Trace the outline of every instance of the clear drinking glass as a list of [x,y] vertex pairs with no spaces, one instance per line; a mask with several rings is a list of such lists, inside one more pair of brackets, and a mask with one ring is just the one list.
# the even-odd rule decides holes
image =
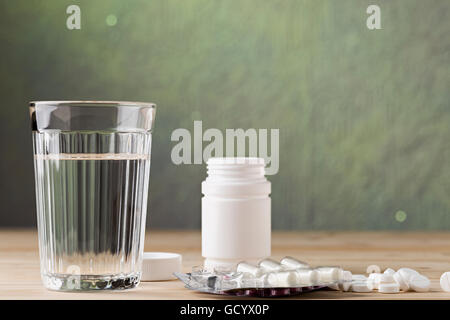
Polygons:
[[140,281],[144,241],[150,166],[151,136],[155,113],[155,105],[151,103],[91,101],[45,101],[30,103],[33,141],[41,275],[45,287],[55,290],[87,290],[122,289],[135,287]]

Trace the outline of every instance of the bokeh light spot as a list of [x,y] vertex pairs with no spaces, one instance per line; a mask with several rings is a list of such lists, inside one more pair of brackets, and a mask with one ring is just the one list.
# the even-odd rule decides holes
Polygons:
[[109,26],[115,26],[117,23],[117,17],[115,15],[111,14],[106,17],[106,24]]
[[395,213],[395,218],[397,222],[401,222],[400,223],[405,221],[407,217],[407,214],[403,211],[400,210]]

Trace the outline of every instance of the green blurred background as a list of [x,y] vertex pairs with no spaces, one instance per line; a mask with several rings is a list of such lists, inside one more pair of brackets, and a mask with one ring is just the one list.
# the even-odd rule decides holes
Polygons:
[[[0,153],[0,227],[35,226],[33,166],[27,103],[31,100],[67,100],[82,99],[151,101],[158,104],[153,148],[148,225],[153,229],[200,228],[200,184],[206,175],[204,165],[173,165],[169,156],[175,143],[170,141],[171,132],[177,128],[193,129],[193,120],[203,120],[203,128],[280,128],[280,171],[269,178],[272,182],[272,213],[274,229],[355,229],[450,229],[450,0],[395,0],[308,0],[178,0],[77,1],[55,0],[0,0]],[[66,27],[66,7],[74,3],[81,7],[82,29],[70,31]],[[369,31],[366,26],[368,4],[378,4],[381,8],[382,30]]]

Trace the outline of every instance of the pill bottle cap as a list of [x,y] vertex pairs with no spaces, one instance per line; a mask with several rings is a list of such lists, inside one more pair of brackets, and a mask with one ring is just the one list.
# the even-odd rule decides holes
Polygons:
[[143,256],[142,271],[141,281],[158,281],[175,279],[174,272],[181,272],[182,259],[181,255],[176,253],[156,252],[144,252]]

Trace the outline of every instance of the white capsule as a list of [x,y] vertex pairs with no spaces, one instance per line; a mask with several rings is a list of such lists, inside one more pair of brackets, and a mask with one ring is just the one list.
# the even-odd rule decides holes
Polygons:
[[359,292],[361,293],[370,292],[373,290],[368,285],[367,281],[353,281],[351,285],[351,290],[355,292]]
[[366,282],[367,282],[367,285],[370,290],[373,290],[378,289],[378,285],[377,287],[374,282],[368,279]]
[[260,277],[263,273],[261,269],[253,265],[243,262],[242,262],[238,264],[236,271],[239,272],[243,273],[247,275],[250,275],[254,277]]
[[409,290],[409,285],[407,281],[402,277],[401,273],[400,273],[397,271],[393,276],[394,280],[396,281],[400,288],[400,290],[405,291],[405,292]]
[[396,282],[393,276],[394,275],[388,274],[381,274],[379,278],[379,282],[380,284],[385,283],[394,283]]
[[366,281],[367,279],[368,278],[364,275],[360,274],[353,274],[352,276],[352,280],[355,281]]
[[328,285],[328,288],[334,290],[339,291],[341,290],[338,283],[334,283],[330,285]]
[[442,290],[446,292],[450,292],[450,272],[446,272],[442,274],[440,278],[440,285]]
[[340,270],[340,280],[328,286],[329,288],[334,290],[349,291],[349,290],[351,286],[352,279],[352,275],[350,271],[348,271]]
[[352,278],[352,274],[350,271],[346,271],[342,270],[341,274],[341,278],[339,282],[331,285],[332,286],[328,286],[332,289],[344,291],[349,291],[349,290],[351,286]]
[[319,272],[315,270],[307,269],[299,269],[294,271],[296,276],[297,276],[297,281],[299,285],[302,285],[309,286],[317,284],[319,281]]
[[412,276],[416,275],[420,275],[418,274],[420,273],[415,270],[410,268],[401,268],[397,271],[407,283]]
[[401,290],[400,289],[399,285],[395,282],[393,283],[380,283],[379,286],[378,291],[381,293],[397,293]]
[[348,282],[352,280],[352,273],[350,271],[346,271],[346,270],[342,272],[342,281],[344,282]]
[[271,259],[266,259],[259,262],[259,266],[263,271],[264,272],[275,272],[280,271],[282,270],[282,266],[277,262]]
[[284,257],[280,262],[281,265],[286,269],[292,270],[296,269],[305,268],[309,268],[310,266],[306,263],[291,257]]
[[388,268],[384,271],[384,274],[389,274],[393,275],[396,271],[394,269]]
[[340,281],[342,277],[342,269],[335,267],[318,267],[317,270],[319,274],[319,281],[323,284]]
[[380,279],[381,275],[380,273],[371,273],[368,278],[367,280],[370,286],[374,289],[378,289],[380,283]]
[[430,280],[425,276],[418,274],[420,275],[413,275],[409,280],[409,285],[411,289],[417,292],[425,292],[429,291],[430,287]]
[[342,291],[346,292],[350,290],[351,288],[352,282],[350,281],[347,281],[339,283],[339,289]]
[[273,272],[268,274],[268,282],[271,287],[281,287],[285,288],[298,286],[297,285],[297,277],[293,271],[281,271],[279,272]]
[[267,279],[268,274],[263,274],[259,277],[255,277],[251,276],[245,277],[247,276],[242,277],[239,287],[244,288],[265,288],[269,286],[269,283]]
[[370,275],[369,273],[369,278],[367,280],[371,281],[377,285],[377,287],[380,283],[381,273],[371,273]]

